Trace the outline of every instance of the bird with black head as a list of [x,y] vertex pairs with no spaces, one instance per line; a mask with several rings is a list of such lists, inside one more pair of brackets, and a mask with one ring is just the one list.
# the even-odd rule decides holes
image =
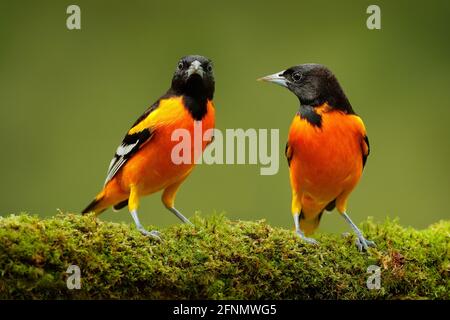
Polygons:
[[[213,101],[215,85],[212,62],[208,58],[197,55],[190,55],[180,59],[176,67],[169,90],[144,112],[137,120],[125,136],[115,153],[109,167],[103,189],[83,211],[83,213],[95,212],[99,214],[111,206],[117,211],[127,205],[138,230],[143,234],[158,239],[161,235],[156,231],[147,231],[142,225],[138,217],[139,201],[141,197],[163,190],[162,197],[163,205],[185,223],[191,223],[174,205],[177,190],[194,168],[195,161],[194,157],[198,154],[194,149],[194,128],[196,122],[201,122],[202,133],[215,127],[215,111]],[[180,163],[173,162],[172,151],[178,142],[172,139],[173,132],[180,129],[190,132],[191,161]],[[210,141],[203,140],[201,146],[202,152]]]
[[343,217],[349,224],[356,234],[356,244],[359,250],[367,250],[369,246],[374,246],[373,242],[365,238],[360,230],[352,221],[347,213],[347,205],[349,196],[359,181],[369,153],[369,142],[364,124],[361,118],[356,115],[348,99],[333,73],[325,66],[318,64],[302,64],[276,73],[259,79],[259,80],[274,83],[287,88],[298,98],[300,103],[298,111],[291,124],[285,151],[289,166],[292,195],[291,209],[293,216],[296,234],[305,242],[317,244],[315,239],[307,237],[315,231],[325,210],[330,211],[336,208]]

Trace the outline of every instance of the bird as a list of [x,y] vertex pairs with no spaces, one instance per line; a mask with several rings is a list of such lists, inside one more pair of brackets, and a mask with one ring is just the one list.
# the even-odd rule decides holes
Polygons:
[[[199,154],[194,149],[194,132],[195,124],[200,124],[203,132],[214,129],[215,123],[215,109],[213,101],[215,86],[212,61],[204,56],[196,55],[183,56],[178,62],[172,79],[170,88],[135,121],[116,150],[109,166],[103,188],[94,199],[81,213],[85,214],[94,212],[96,216],[110,207],[117,211],[127,206],[137,228],[145,236],[161,240],[161,235],[157,230],[148,231],[142,225],[138,216],[139,201],[141,197],[162,191],[162,201],[165,207],[178,217],[183,223],[192,224],[174,205],[176,194],[180,186],[190,174],[195,165],[195,154]],[[173,134],[177,129],[186,130],[190,133],[192,161],[186,161],[181,163],[174,161],[172,152],[178,141],[173,141]],[[201,152],[213,140],[202,139],[201,146]]]
[[325,65],[311,63],[298,65],[258,79],[285,87],[299,99],[299,108],[290,126],[285,152],[289,167],[289,172],[292,195],[291,211],[293,216],[296,234],[305,242],[317,245],[317,240],[308,237],[318,228],[323,212],[336,209],[350,226],[356,235],[356,245],[360,252],[376,245],[374,242],[366,239],[361,231],[353,222],[347,213],[347,205],[349,197],[360,179],[370,151],[369,141],[363,121],[355,112],[336,77]]

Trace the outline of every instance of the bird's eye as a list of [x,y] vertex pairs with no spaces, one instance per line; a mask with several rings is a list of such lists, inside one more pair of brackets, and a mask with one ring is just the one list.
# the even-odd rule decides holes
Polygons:
[[210,72],[212,71],[212,65],[209,64],[207,67],[207,71]]
[[296,82],[300,81],[302,77],[301,73],[297,72],[292,74],[292,79]]
[[178,70],[182,70],[184,66],[185,65],[181,62],[179,62],[178,67],[177,65]]

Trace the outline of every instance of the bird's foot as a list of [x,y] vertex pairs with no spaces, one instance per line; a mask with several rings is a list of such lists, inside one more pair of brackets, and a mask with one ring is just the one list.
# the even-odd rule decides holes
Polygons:
[[303,234],[304,233],[300,231],[296,231],[296,233],[301,239],[303,241],[309,244],[314,245],[319,245],[319,242],[316,240],[312,238],[307,237]]
[[355,243],[357,247],[360,252],[364,251],[368,251],[368,248],[371,247],[376,247],[375,243],[372,241],[366,239],[362,236],[361,236],[356,239]]
[[147,236],[156,240],[161,241],[161,233],[159,231],[155,230],[149,231],[145,229],[142,227],[143,228],[138,228],[139,232],[145,236]]

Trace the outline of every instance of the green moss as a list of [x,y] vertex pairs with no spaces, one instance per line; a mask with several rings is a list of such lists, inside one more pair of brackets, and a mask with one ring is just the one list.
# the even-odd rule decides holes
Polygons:
[[[222,216],[213,216],[205,219],[197,216],[193,220],[195,227],[178,224],[162,230],[164,242],[144,238],[132,225],[95,220],[92,216],[61,214],[53,218],[43,220],[38,217],[21,214],[0,219],[0,299],[124,298],[131,299],[328,299],[426,299],[449,299],[449,252],[450,221],[441,221],[422,231],[401,227],[397,221],[387,221],[380,225],[368,220],[363,226],[364,233],[379,246],[366,253],[359,253],[354,245],[354,238],[328,234],[317,235],[321,245],[317,247],[304,244],[289,230],[271,227],[264,221],[231,221]],[[65,272],[71,263],[80,266],[82,288],[78,290],[67,290]],[[368,265],[381,266],[381,290],[369,290],[366,285]]]

